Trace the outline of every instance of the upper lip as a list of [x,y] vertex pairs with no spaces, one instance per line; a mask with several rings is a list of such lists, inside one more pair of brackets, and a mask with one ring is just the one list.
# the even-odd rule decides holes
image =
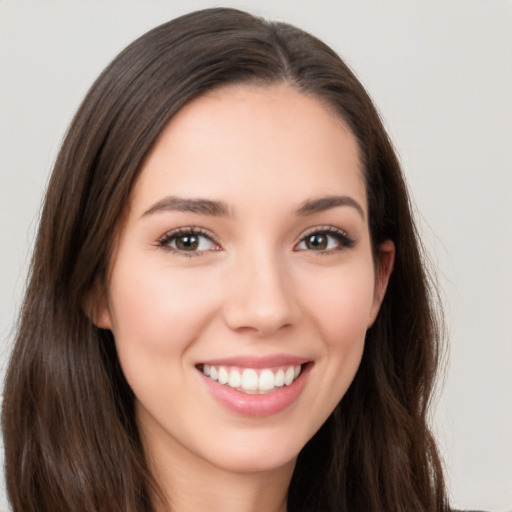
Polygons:
[[246,368],[261,369],[275,367],[298,366],[309,362],[312,360],[304,357],[286,354],[277,354],[262,357],[246,356],[234,356],[225,358],[204,360],[199,362],[198,365],[202,365],[207,364],[211,366],[234,366]]

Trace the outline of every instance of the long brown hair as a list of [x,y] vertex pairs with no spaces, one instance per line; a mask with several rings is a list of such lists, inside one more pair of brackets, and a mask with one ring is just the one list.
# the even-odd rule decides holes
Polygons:
[[234,9],[211,9],[192,13],[155,28],[127,47],[104,71],[91,88],[71,124],[57,159],[46,195],[15,344],[6,379],[2,417],[5,444],[7,489],[14,512],[152,512],[157,491],[149,472],[135,422],[133,395],[121,371],[111,332],[95,327],[86,313],[89,297],[101,292],[115,243],[141,163],[162,130],[183,105],[210,89],[230,83],[287,84],[324,102],[344,119],[357,138],[366,181],[371,239],[376,253],[380,242],[391,238],[396,246],[395,266],[379,316],[368,332],[362,363],[353,384],[325,424],[300,453],[289,491],[289,512],[336,511],[358,512],[445,511],[447,503],[440,461],[426,419],[439,357],[440,337],[433,291],[426,271],[406,189],[397,158],[370,97],[346,65],[330,48],[309,34],[287,24],[271,23]]

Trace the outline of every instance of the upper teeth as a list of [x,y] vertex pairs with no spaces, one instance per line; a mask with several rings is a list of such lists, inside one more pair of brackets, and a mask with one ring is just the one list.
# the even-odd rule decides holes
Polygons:
[[203,374],[220,383],[244,392],[251,393],[260,393],[273,390],[277,387],[288,386],[299,376],[301,369],[301,365],[284,367],[276,369],[264,369],[258,370],[250,368],[241,369],[203,364]]

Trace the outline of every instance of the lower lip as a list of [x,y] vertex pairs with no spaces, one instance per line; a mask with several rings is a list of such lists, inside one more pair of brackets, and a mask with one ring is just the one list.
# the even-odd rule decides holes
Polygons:
[[236,390],[225,385],[220,384],[201,373],[200,375],[215,399],[222,405],[228,409],[240,415],[256,417],[264,417],[279,413],[289,407],[297,400],[305,385],[310,370],[311,364],[307,364],[303,369],[300,375],[291,385],[282,387],[270,392],[263,394],[247,394]]

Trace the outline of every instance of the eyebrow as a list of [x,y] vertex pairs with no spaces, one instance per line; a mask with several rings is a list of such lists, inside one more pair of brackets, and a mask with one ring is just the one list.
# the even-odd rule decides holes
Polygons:
[[172,211],[197,213],[197,214],[213,216],[229,216],[230,212],[228,207],[224,202],[205,199],[200,199],[182,198],[174,196],[168,196],[157,202],[146,211],[144,212],[143,217],[157,212]]
[[[168,211],[187,212],[210,216],[232,216],[229,208],[224,202],[215,200],[203,199],[182,198],[175,196],[167,196],[150,207],[142,216],[150,215],[155,213]],[[352,207],[365,219],[364,211],[360,204],[355,200],[349,196],[328,196],[319,198],[307,200],[297,209],[296,214],[300,216],[306,216],[325,211],[340,206],[348,206]]]
[[304,216],[310,215],[340,206],[349,206],[354,208],[364,220],[365,216],[363,208],[356,200],[349,196],[328,196],[309,200],[301,205],[297,211],[297,215]]

